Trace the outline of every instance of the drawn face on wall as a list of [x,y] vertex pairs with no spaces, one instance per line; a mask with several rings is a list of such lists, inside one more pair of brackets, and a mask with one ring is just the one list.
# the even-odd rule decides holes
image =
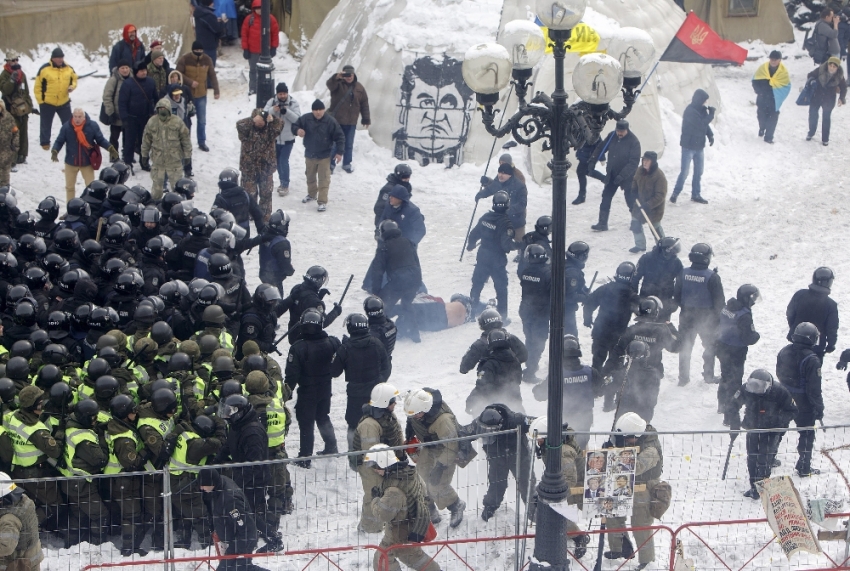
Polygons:
[[415,158],[424,166],[431,161],[448,162],[449,167],[461,161],[462,148],[467,138],[472,107],[472,92],[463,81],[461,73],[461,62],[448,56],[437,58],[426,56],[405,67],[401,89],[399,121],[400,125],[393,138],[399,141],[396,145],[396,157],[400,159]]

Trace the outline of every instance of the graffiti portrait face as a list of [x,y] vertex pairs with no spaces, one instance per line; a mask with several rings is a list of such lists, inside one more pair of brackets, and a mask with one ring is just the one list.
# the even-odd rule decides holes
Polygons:
[[441,87],[430,85],[422,81],[417,81],[412,94],[411,109],[408,119],[408,137],[409,143],[432,154],[435,154],[458,144],[466,123],[466,112],[463,98],[455,85]]

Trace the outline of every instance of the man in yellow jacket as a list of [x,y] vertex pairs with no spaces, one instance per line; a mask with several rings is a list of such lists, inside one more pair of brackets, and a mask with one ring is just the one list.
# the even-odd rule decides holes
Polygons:
[[54,116],[58,114],[61,125],[71,120],[72,112],[70,102],[70,93],[77,88],[77,76],[73,68],[64,63],[64,54],[61,48],[57,47],[52,52],[50,61],[42,66],[39,70],[34,83],[34,89],[36,100],[40,108],[40,145],[45,151],[50,149],[51,133]]

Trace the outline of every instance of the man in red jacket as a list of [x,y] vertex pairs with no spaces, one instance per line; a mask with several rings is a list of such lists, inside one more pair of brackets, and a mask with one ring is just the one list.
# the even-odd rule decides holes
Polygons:
[[[256,93],[257,81],[257,66],[262,50],[261,34],[262,30],[262,20],[261,16],[262,6],[262,0],[252,0],[252,13],[244,19],[241,32],[243,57],[249,61],[249,96]],[[274,15],[270,15],[270,55],[274,58],[279,42],[279,28],[278,23]]]

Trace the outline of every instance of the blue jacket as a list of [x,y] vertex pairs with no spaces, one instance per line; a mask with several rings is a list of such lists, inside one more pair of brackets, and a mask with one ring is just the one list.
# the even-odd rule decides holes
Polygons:
[[110,74],[116,68],[119,61],[124,60],[131,62],[131,69],[135,68],[136,64],[143,62],[145,58],[146,52],[144,45],[138,47],[135,60],[133,57],[132,50],[132,46],[122,39],[113,45],[109,59]]
[[[66,145],[65,163],[72,166],[82,167],[90,165],[89,155],[84,151],[84,147],[80,144],[73,126],[73,119],[63,124],[53,145],[53,149],[59,151]],[[83,132],[90,145],[97,145],[105,149],[110,148],[110,143],[103,135],[97,122],[90,119],[89,115],[86,113],[86,121],[83,127]]]
[[398,225],[403,236],[412,242],[416,247],[426,234],[426,229],[423,216],[419,208],[414,204],[405,200],[397,210],[388,202],[383,212],[382,221],[387,219],[395,221]]
[[154,106],[157,100],[156,87],[154,81],[150,78],[146,78],[140,81],[136,76],[131,76],[124,81],[119,92],[119,115],[122,121],[126,121],[131,116],[145,119],[146,120],[154,114]]
[[222,27],[212,7],[198,6],[194,10],[195,29],[196,39],[202,44],[204,51],[211,51],[217,49],[218,41],[222,34]]
[[237,12],[234,0],[214,0],[214,11],[217,16],[220,17],[224,14],[228,19],[237,20]]

